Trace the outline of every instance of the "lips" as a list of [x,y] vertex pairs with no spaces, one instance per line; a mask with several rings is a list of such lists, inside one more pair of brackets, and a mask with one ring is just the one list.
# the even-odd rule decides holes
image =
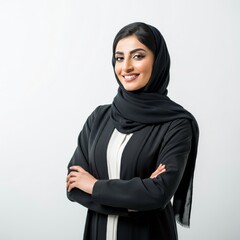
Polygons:
[[140,74],[132,74],[130,75],[123,75],[124,80],[128,82],[135,80],[139,75]]

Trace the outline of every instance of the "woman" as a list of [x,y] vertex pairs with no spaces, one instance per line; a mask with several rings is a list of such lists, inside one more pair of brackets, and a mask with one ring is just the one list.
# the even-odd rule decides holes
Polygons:
[[[192,197],[193,176],[199,136],[197,123],[193,116],[182,107],[170,100],[167,96],[167,88],[169,80],[170,59],[165,41],[159,31],[155,27],[139,22],[128,25],[121,29],[116,36],[113,43],[113,57],[112,61],[116,78],[119,84],[118,92],[111,105],[98,106],[88,118],[79,136],[77,148],[68,166],[69,172],[67,179],[68,199],[77,202],[88,208],[84,239],[90,240],[95,239],[106,240],[149,240],[159,239],[166,240],[176,240],[177,236],[175,217],[182,225],[189,226]],[[170,202],[173,197],[173,206]]]

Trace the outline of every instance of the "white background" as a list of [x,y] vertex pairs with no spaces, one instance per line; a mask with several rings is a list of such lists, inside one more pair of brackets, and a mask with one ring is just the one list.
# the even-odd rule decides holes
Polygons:
[[117,86],[111,64],[111,50],[113,38],[120,28],[131,22],[142,21],[153,25],[159,28],[166,40],[171,57],[171,79],[169,89],[169,96],[194,114],[200,126],[200,143],[195,175],[191,229],[186,229],[178,226],[180,240],[213,240],[240,239],[239,224],[240,209],[239,204],[240,191],[239,184],[240,159],[239,155],[240,113],[239,100],[240,80],[240,2],[236,0],[173,0],[169,1],[157,0],[86,1],[74,0],[0,0],[0,240],[82,240],[86,210],[81,206],[68,200],[65,194],[65,180],[68,163],[76,146],[77,137],[88,115],[100,104],[110,103],[117,92]]

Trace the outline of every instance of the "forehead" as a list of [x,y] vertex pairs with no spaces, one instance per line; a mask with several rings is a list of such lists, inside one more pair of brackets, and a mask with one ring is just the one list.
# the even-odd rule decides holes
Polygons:
[[135,35],[131,35],[133,36],[129,36],[124,38],[118,41],[120,42],[117,43],[116,50],[114,51],[119,52],[129,52],[133,50],[134,49],[139,48],[143,48],[141,49],[147,50],[147,47],[139,41]]

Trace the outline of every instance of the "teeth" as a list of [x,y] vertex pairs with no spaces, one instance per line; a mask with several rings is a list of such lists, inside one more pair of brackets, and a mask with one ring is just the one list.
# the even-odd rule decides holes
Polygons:
[[125,79],[130,80],[136,77],[136,75],[127,75],[129,76],[124,76]]

